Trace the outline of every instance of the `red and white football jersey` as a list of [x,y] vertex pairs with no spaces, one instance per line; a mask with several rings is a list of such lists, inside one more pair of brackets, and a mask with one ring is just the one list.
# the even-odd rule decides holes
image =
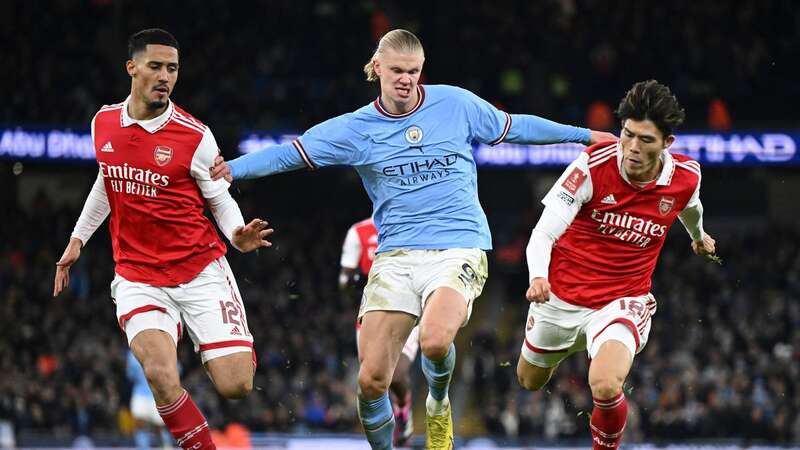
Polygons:
[[349,229],[344,242],[341,259],[341,266],[345,268],[354,268],[358,267],[362,274],[367,275],[370,270],[375,257],[376,250],[378,246],[378,233],[372,218],[368,218],[353,225]]
[[642,188],[631,183],[622,168],[622,151],[616,143],[606,142],[589,147],[570,165],[542,201],[547,208],[559,215],[569,226],[553,247],[548,276],[552,292],[562,300],[578,305],[598,309],[618,298],[645,295],[650,291],[652,274],[668,231],[681,211],[698,203],[701,174],[699,163],[683,155],[662,152],[663,169],[659,177]]
[[136,121],[127,114],[127,99],[124,103],[102,107],[92,122],[92,131],[97,160],[111,209],[109,227],[117,273],[128,280],[158,286],[173,286],[190,281],[210,263],[226,253],[226,248],[213,225],[204,214],[205,198],[212,198],[223,193],[230,185],[223,180],[211,181],[208,168],[219,151],[212,133],[205,125],[172,103],[162,115],[148,121]]

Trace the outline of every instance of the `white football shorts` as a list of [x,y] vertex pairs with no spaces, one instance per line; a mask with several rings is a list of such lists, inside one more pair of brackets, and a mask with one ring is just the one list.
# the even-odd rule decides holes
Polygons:
[[462,326],[466,324],[470,317],[474,300],[480,295],[488,275],[488,266],[486,254],[483,250],[474,248],[440,250],[412,250],[402,249],[379,253],[373,263],[364,292],[358,316],[359,320],[369,311],[404,311],[419,318],[431,293],[439,287],[449,287],[462,294],[467,305],[467,316]]
[[657,303],[652,294],[636,297],[625,297],[611,301],[601,309],[593,309],[567,303],[551,293],[549,301],[544,303],[530,303],[524,342],[522,346],[521,355],[530,363],[539,367],[548,368],[556,366],[569,355],[577,351],[586,350],[590,359],[596,355],[602,343],[612,339],[620,341],[628,347],[633,356],[642,350],[647,342],[652,322],[652,316],[656,313]]
[[177,344],[182,334],[183,323],[194,344],[196,352],[200,352],[203,363],[215,358],[235,353],[253,351],[253,339],[248,327],[245,311],[234,276],[226,259],[221,257],[207,265],[192,281],[172,287],[159,287],[127,280],[117,274],[111,284],[111,295],[115,302],[119,327],[126,333],[129,344],[137,334],[146,329],[157,329],[168,333]]

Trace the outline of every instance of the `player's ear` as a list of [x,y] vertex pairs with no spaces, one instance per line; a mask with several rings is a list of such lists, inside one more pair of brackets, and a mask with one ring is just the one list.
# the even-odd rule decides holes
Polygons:
[[374,58],[372,61],[374,71],[377,76],[380,77],[381,73],[381,67],[378,58]]
[[130,59],[126,61],[126,70],[129,75],[129,76],[133,77],[135,75],[136,71],[136,65],[134,60]]
[[664,140],[664,147],[665,149],[669,147],[674,143],[675,137],[674,135],[670,134]]

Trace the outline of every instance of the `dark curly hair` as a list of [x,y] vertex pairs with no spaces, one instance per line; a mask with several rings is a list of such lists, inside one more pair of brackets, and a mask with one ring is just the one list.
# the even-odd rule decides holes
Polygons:
[[148,29],[142,30],[131,35],[128,41],[128,57],[132,60],[134,54],[139,52],[145,50],[147,45],[163,45],[175,48],[176,50],[180,51],[178,42],[172,34],[160,28],[152,28]]
[[683,123],[686,114],[675,96],[668,87],[653,80],[636,82],[626,94],[620,103],[616,113],[623,123],[627,118],[639,121],[646,120],[651,120],[662,133],[664,138],[671,135],[676,128]]

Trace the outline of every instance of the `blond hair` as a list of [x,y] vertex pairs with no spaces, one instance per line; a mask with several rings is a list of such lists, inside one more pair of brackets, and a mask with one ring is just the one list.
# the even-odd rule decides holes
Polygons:
[[418,51],[425,53],[418,38],[412,33],[403,29],[396,29],[388,32],[381,38],[373,55],[363,68],[367,81],[377,81],[379,78],[374,68],[374,60],[387,49],[391,49],[399,53],[413,53]]

